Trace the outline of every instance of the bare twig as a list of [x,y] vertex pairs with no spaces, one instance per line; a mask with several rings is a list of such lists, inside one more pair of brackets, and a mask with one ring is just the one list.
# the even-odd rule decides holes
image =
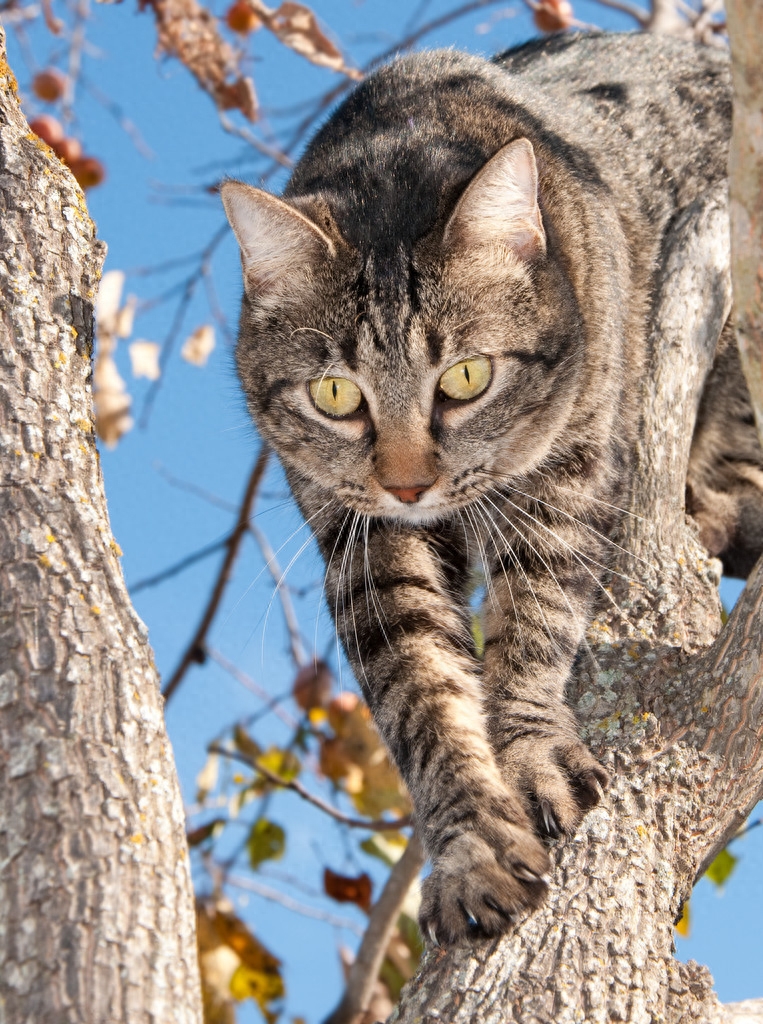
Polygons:
[[284,893],[249,878],[232,875],[228,875],[225,880],[226,884],[254,893],[259,896],[304,916],[323,921],[333,926],[347,929],[359,936],[363,933],[362,927],[352,920],[335,916],[329,912],[300,903]]
[[215,649],[206,645],[205,654],[244,687],[265,703],[266,707],[273,711],[290,729],[296,730],[299,725],[296,719],[280,706],[280,698],[274,698],[263,688]]
[[634,4],[628,3],[627,0],[595,0],[601,5],[619,11],[633,18],[641,27],[645,27],[649,21],[650,15],[648,11]]
[[227,551],[216,582],[200,622],[177,667],[162,692],[166,702],[170,699],[193,661],[202,662],[206,658],[205,641],[231,576],[233,566],[239,550],[241,542],[247,530],[254,502],[268,463],[269,449],[263,444],[248,482],[235,526],[226,542]]
[[368,1007],[383,959],[406,896],[425,861],[423,849],[415,831],[404,852],[392,869],[382,892],[370,913],[368,924],[355,960],[351,966],[344,995],[336,1008],[323,1024],[352,1024]]
[[[226,221],[215,233],[209,243],[202,252],[199,265],[188,278],[182,288],[182,294],[169,330],[162,346],[159,362],[161,372],[159,378],[153,382],[146,395],[141,415],[140,425],[143,429],[147,426],[153,404],[165,377],[165,369],[174,345],[199,282],[203,280],[215,251],[220,243],[227,235],[230,229]],[[172,293],[176,290],[173,286]]]
[[224,537],[186,556],[165,569],[150,577],[145,577],[128,588],[132,595],[140,591],[160,584],[184,571],[205,558],[218,551],[226,545],[228,538]]
[[229,749],[219,745],[214,744],[209,746],[209,751],[239,761],[256,771],[273,784],[283,788],[291,789],[308,802],[342,824],[371,831],[398,831],[412,824],[412,818],[408,815],[395,819],[363,819],[345,815],[327,802],[313,794],[295,779],[289,780],[271,771],[256,760],[239,751]]
[[301,667],[307,664],[308,659],[303,646],[296,615],[289,591],[275,553],[266,536],[254,523],[249,523],[249,529],[260,548],[265,559],[267,567],[274,581],[283,612],[290,639],[291,650],[293,659],[297,666]]

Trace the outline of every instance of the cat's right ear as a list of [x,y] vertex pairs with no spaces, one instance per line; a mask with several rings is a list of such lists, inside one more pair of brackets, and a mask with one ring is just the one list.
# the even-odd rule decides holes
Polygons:
[[506,145],[495,154],[475,176],[463,192],[445,229],[444,240],[446,246],[453,248],[470,248],[486,244],[501,244],[521,260],[530,262],[546,252],[546,238],[538,201],[538,173],[532,144],[525,138],[520,138]]
[[253,298],[264,299],[283,296],[293,289],[295,277],[309,278],[316,266],[328,256],[335,256],[335,246],[331,239],[305,215],[279,198],[241,182],[228,180],[221,187],[221,196],[225,211],[240,247],[246,293]]

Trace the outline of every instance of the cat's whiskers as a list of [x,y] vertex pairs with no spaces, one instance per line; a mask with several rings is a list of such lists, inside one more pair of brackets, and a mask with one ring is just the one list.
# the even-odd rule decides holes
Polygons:
[[489,563],[486,551],[481,538],[479,528],[471,514],[476,511],[476,506],[464,506],[463,510],[469,520],[472,530],[477,548],[477,554],[483,568],[483,573],[486,583],[486,598],[489,597],[495,611],[500,612],[500,605],[496,597],[489,570]]
[[350,540],[350,556],[348,578],[350,598],[350,608],[358,663],[366,683],[370,687],[370,683],[363,664],[361,647],[358,634],[354,603],[353,567],[355,550],[357,543],[360,527],[364,517],[362,513],[355,511]]
[[[496,530],[496,525],[481,504],[476,504],[475,509],[480,513],[487,528],[489,538],[492,542],[505,579],[516,622],[521,636],[522,628],[515,602],[509,576],[503,563],[501,556],[494,534]],[[490,585],[491,581],[491,575],[489,571],[489,567],[485,564],[486,591]],[[511,547],[501,532],[501,537],[506,547]]]
[[[558,589],[574,621],[581,627],[585,624],[573,608],[561,583],[538,549],[521,530],[515,521],[507,517],[485,494],[485,498],[514,530],[522,540],[535,554],[541,562]],[[594,668],[598,671],[598,662],[583,631],[581,642],[593,664]],[[535,599],[540,609],[532,584],[524,570],[516,554],[507,546],[508,551],[514,556],[516,566],[520,568]],[[555,647],[562,653],[561,649],[555,640],[546,617],[541,610],[546,630]],[[537,531],[533,530],[534,534],[542,540]]]
[[[560,654],[563,654],[535,592],[532,582],[523,567],[521,561],[502,531],[493,519],[489,512],[482,504],[482,497],[476,502],[492,525],[493,529],[503,543],[504,551],[510,558],[523,577],[543,622],[544,628],[552,644]],[[496,540],[495,535],[490,534],[503,571],[508,580],[506,569],[503,563]],[[513,522],[506,520],[515,531],[521,539],[527,542],[523,535]]]
[[[314,633],[314,642],[313,649],[318,650],[318,632],[321,610],[325,594],[327,581],[333,560],[335,554],[351,512],[348,508],[342,521],[338,532],[330,555],[326,561],[323,580],[317,609]],[[340,677],[339,681],[341,687],[341,660],[338,635],[336,629],[334,629],[334,636],[336,648],[337,660],[337,664],[339,668]]]
[[[510,505],[526,518],[544,530],[560,545],[570,552],[602,589],[604,589],[599,578],[589,567],[588,563],[597,567],[608,573],[615,575],[630,583],[635,582],[632,578],[599,561],[591,555],[563,539],[554,529],[510,499],[504,492],[492,486],[489,491]],[[547,503],[538,501],[541,505]]]
[[392,653],[393,649],[383,623],[387,619],[383,605],[377,595],[368,553],[369,523],[369,518],[364,515],[364,552],[364,574],[367,612],[370,618],[370,609],[368,603],[369,592],[374,609],[374,612],[383,636],[388,648]]
[[[252,589],[257,583],[264,572],[269,569],[269,560],[265,559],[263,566],[249,583],[222,620],[221,628],[225,627],[231,617]],[[276,559],[284,547],[317,517],[334,503],[334,497],[327,500],[318,510],[300,524],[282,543],[273,553],[272,557]],[[278,584],[276,584],[267,609],[269,609],[278,590]],[[300,549],[301,553],[317,531],[313,530],[308,540]],[[246,644],[252,639],[253,630],[247,638]],[[293,562],[289,562],[286,573],[290,567]]]
[[293,329],[289,336],[290,341],[295,333],[306,332],[315,333],[334,343],[334,338],[330,335],[323,331],[313,327],[303,326]]
[[[628,509],[623,508],[589,494],[585,494],[586,499],[607,508],[643,522],[650,522],[646,518]],[[548,474],[537,468],[534,472],[545,480],[549,480],[555,489],[562,490],[580,497],[580,491],[574,488],[565,486],[559,483]]]
[[[507,478],[494,473],[487,474],[491,479],[499,481],[502,487],[506,487],[518,494],[563,516],[584,528],[592,534],[624,554],[640,562],[653,571],[658,571],[656,566],[620,545],[610,537],[571,513],[551,503],[520,489]],[[600,566],[633,583],[632,578],[607,566]],[[616,511],[625,511],[605,502],[598,502]],[[599,501],[586,493],[585,500]],[[577,549],[582,556],[594,561],[585,554]],[[496,490],[502,497],[506,497],[501,491]],[[636,517],[643,521],[642,517]],[[561,488],[567,490],[572,490],[567,488]],[[554,483],[554,487],[559,486]]]
[[[287,575],[300,556],[310,544],[317,535],[314,528],[307,538],[292,557],[276,582],[267,606],[262,629],[262,640],[261,659],[263,666],[265,662],[265,643],[267,627],[272,606],[275,599],[284,584]],[[318,511],[323,511],[327,506],[333,502],[332,498]],[[302,525],[307,525],[308,520]],[[311,519],[315,518],[316,513]],[[266,566],[270,565],[269,561]]]

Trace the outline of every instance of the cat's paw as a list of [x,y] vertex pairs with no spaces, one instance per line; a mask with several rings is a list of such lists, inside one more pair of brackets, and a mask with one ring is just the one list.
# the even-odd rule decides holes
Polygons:
[[436,945],[449,945],[466,938],[497,936],[507,931],[517,913],[525,908],[537,906],[545,897],[550,863],[546,849],[529,830],[503,822],[492,822],[484,834],[465,832],[454,838],[434,860],[431,873],[423,882],[420,925],[423,936]]
[[551,839],[573,835],[585,814],[600,802],[609,783],[607,772],[581,741],[565,732],[555,737],[535,736],[513,742],[502,755],[501,766],[505,780],[524,794],[535,813],[536,826],[540,834]]

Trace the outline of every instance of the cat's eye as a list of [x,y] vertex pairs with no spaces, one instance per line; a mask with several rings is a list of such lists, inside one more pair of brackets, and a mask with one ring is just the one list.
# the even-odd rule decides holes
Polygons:
[[476,397],[485,390],[490,381],[492,373],[491,361],[486,356],[477,356],[459,362],[444,372],[439,381],[439,389],[447,398],[464,401]]
[[313,380],[309,382],[309,389],[314,403],[319,410],[329,416],[340,418],[350,415],[360,408],[362,400],[362,394],[358,386],[348,379],[337,377],[324,376]]

